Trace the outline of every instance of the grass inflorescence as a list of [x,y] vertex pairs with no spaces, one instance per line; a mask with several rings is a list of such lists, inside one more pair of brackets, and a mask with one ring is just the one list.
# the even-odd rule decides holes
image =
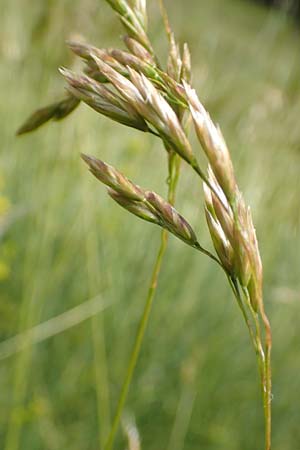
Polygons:
[[[155,263],[145,306],[109,436],[104,446],[105,450],[112,450],[150,314],[162,261],[166,249],[168,234],[172,234],[189,246],[207,256],[223,270],[244,318],[258,361],[265,419],[265,450],[271,450],[271,349],[272,343],[270,323],[266,314],[263,299],[263,270],[258,243],[250,209],[246,204],[237,183],[231,155],[219,126],[215,125],[192,85],[190,52],[186,43],[181,50],[171,30],[164,6],[161,4],[169,48],[168,60],[163,66],[155,53],[147,31],[148,20],[145,1],[108,0],[108,2],[118,15],[126,31],[124,39],[127,51],[116,49],[99,49],[91,45],[73,41],[68,43],[70,49],[84,61],[84,69],[79,74],[64,68],[59,69],[67,83],[68,97],[57,103],[41,109],[32,115],[19,130],[19,135],[33,130],[51,119],[57,120],[66,117],[82,102],[116,122],[156,136],[161,140],[168,162],[168,199],[164,199],[156,192],[137,185],[116,169],[95,157],[82,155],[92,174],[107,187],[109,196],[127,211],[162,228],[161,243]],[[181,160],[185,162],[203,184],[205,201],[204,212],[215,253],[211,253],[201,242],[189,221],[175,209],[174,204]],[[200,150],[207,161],[206,166],[200,161],[188,135],[190,123],[194,126]]]

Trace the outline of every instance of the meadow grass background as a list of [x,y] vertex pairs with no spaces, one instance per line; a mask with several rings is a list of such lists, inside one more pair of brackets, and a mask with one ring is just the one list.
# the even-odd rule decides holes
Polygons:
[[[19,138],[14,137],[15,130],[34,109],[60,98],[65,85],[57,70],[57,66],[77,67],[64,42],[66,38],[80,36],[99,46],[119,45],[118,37],[122,32],[115,16],[103,0],[54,0],[47,2],[35,0],[1,0],[0,53],[1,103],[0,108],[1,164],[0,330],[2,341],[66,311],[96,296],[107,305],[103,312],[39,344],[30,344],[22,351],[5,358],[0,343],[0,448],[4,450],[97,450],[107,434],[143,306],[151,270],[160,237],[159,229],[131,216],[107,199],[104,189],[88,172],[79,157],[80,151],[93,154],[114,165],[142,186],[166,193],[166,159],[157,139],[114,124],[83,105],[62,123],[46,125],[35,133]],[[221,126],[231,150],[240,186],[252,207],[265,267],[265,302],[272,321],[274,338],[273,367],[273,422],[274,450],[295,450],[300,447],[300,360],[299,356],[300,340],[300,216],[299,212],[300,170],[300,51],[299,32],[291,21],[278,12],[271,12],[243,0],[168,0],[167,5],[178,40],[189,42],[193,56],[194,82],[206,107]],[[171,237],[161,276],[152,317],[127,404],[129,413],[134,414],[145,450],[254,450],[263,448],[263,421],[256,363],[246,330],[223,275],[211,262]],[[203,199],[198,179],[183,165],[177,205],[198,230],[201,243],[210,246],[203,215]],[[157,3],[149,0],[151,32],[157,50],[163,58],[166,50]],[[120,433],[116,448],[125,449],[125,443]]]

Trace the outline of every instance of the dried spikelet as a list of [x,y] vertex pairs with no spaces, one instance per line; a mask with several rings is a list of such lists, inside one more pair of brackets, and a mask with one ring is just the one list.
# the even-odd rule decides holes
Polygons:
[[68,96],[60,101],[37,110],[31,115],[17,131],[17,135],[21,135],[32,131],[38,128],[42,125],[50,120],[58,121],[64,118],[70,114],[79,104],[81,101],[73,96]]
[[188,84],[183,81],[190,109],[193,119],[195,128],[198,138],[207,157],[218,182],[228,199],[230,200],[235,196],[236,184],[233,167],[229,152],[225,141],[219,128],[215,126],[208,113],[200,102],[196,93]]
[[171,204],[167,202],[157,194],[152,191],[146,191],[145,196],[147,201],[155,210],[158,215],[161,219],[165,228],[189,245],[194,246],[197,244],[197,238],[194,231],[189,223],[178,212]]
[[92,174],[97,178],[103,183],[122,195],[127,198],[132,200],[139,201],[143,201],[145,197],[143,190],[126,178],[126,177],[113,167],[107,164],[102,161],[90,156],[82,154],[81,156],[83,160],[87,163]]

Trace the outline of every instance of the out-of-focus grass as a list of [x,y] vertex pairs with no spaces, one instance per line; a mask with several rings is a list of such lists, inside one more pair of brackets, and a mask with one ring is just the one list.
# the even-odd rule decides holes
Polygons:
[[[143,186],[165,192],[165,156],[154,138],[115,125],[83,106],[64,122],[46,126],[34,134],[16,139],[13,132],[33,109],[59,98],[63,90],[63,82],[57,72],[57,66],[74,64],[63,42],[72,32],[84,34],[90,42],[105,46],[113,45],[121,32],[110,9],[100,0],[69,0],[47,2],[10,0],[1,4],[0,51],[1,55],[0,80],[2,89],[0,113],[1,152],[1,174],[6,180],[4,194],[11,201],[9,227],[2,227],[0,260],[9,265],[8,278],[1,280],[0,331],[3,340],[67,310],[98,294],[112,305],[96,317],[1,362],[0,377],[1,388],[0,447],[6,450],[28,449],[39,450],[96,449],[107,431],[111,414],[114,409],[146,293],[149,274],[159,239],[159,230],[137,220],[110,203],[99,183],[88,174],[78,156],[81,151],[94,154],[113,164]],[[253,209],[265,267],[265,296],[274,331],[274,433],[274,449],[293,450],[299,446],[299,331],[300,306],[299,299],[300,235],[299,231],[300,103],[299,34],[283,16],[238,0],[191,0],[172,2],[167,2],[177,36],[191,44],[194,67],[194,82],[204,103],[221,126],[232,151],[240,185]],[[263,427],[256,366],[245,328],[222,274],[209,262],[171,237],[152,318],[127,406],[135,414],[144,449],[209,450],[251,450],[263,447]],[[177,206],[193,223],[207,246],[209,241],[203,220],[201,186],[184,166]],[[155,2],[149,2],[154,42],[163,55],[161,22]]]

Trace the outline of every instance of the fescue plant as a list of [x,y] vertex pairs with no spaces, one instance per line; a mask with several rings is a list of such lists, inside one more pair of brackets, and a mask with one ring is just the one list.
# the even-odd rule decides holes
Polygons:
[[[265,450],[271,450],[271,329],[263,301],[263,269],[257,240],[250,209],[246,204],[237,183],[231,156],[220,128],[213,122],[192,86],[190,52],[186,43],[181,50],[174,37],[163,3],[160,4],[169,45],[168,59],[165,65],[161,64],[153,48],[147,32],[147,21],[146,0],[106,0],[118,16],[125,29],[126,34],[123,39],[127,50],[113,49],[101,49],[81,42],[68,42],[69,48],[84,61],[83,71],[79,74],[61,67],[60,71],[67,83],[67,96],[58,102],[35,112],[19,130],[18,135],[34,130],[49,120],[59,120],[67,116],[82,102],[118,123],[155,135],[161,140],[167,158],[168,182],[167,201],[155,192],[138,186],[115,168],[92,156],[81,155],[92,174],[108,188],[108,195],[123,208],[140,218],[161,227],[161,243],[154,265],[144,309],[140,322],[125,378],[122,387],[112,426],[104,448],[112,450],[148,322],[169,234],[173,234],[187,245],[210,258],[224,273],[239,307],[248,330],[258,363],[265,420]],[[176,192],[182,160],[195,172],[203,185],[204,195],[204,212],[215,253],[205,249],[190,223],[174,207]],[[205,168],[199,162],[188,136],[191,123],[195,130],[198,141],[208,164]]]

